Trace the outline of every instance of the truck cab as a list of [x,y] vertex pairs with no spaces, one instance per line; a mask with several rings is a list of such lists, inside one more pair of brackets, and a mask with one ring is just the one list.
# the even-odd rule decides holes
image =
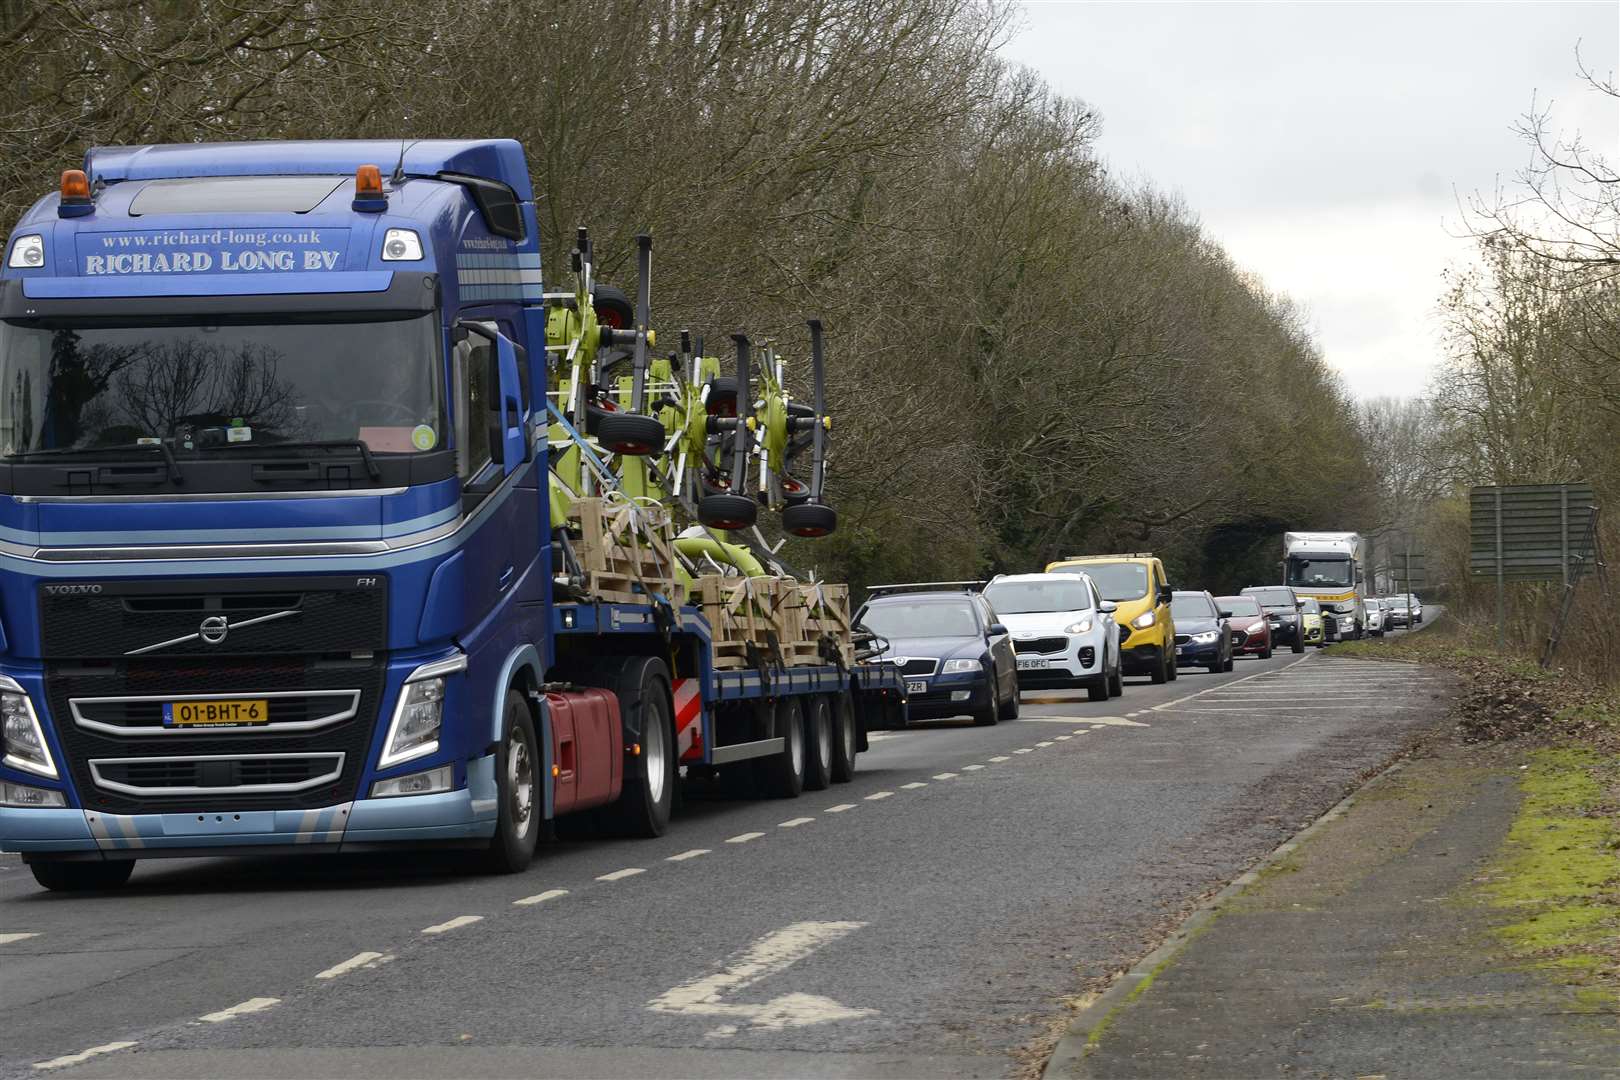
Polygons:
[[1345,532],[1289,532],[1284,537],[1284,585],[1292,588],[1297,596],[1314,598],[1320,604],[1326,640],[1349,640],[1362,638],[1367,626],[1364,540],[1357,534]]
[[294,845],[310,848],[408,842],[484,842],[496,830],[498,742],[515,671],[538,687],[548,664],[549,549],[531,420],[543,406],[544,315],[533,196],[521,147],[508,140],[123,146],[96,150],[26,214],[7,241],[0,282],[0,693],[6,721],[0,776],[0,848],[24,853],[42,879],[111,883],[139,855]]

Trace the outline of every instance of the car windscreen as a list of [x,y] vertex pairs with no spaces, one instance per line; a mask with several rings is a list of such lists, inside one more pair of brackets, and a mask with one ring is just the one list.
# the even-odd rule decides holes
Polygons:
[[1111,601],[1125,601],[1138,599],[1148,594],[1149,588],[1148,568],[1145,564],[1130,562],[1088,562],[1084,564],[1053,568],[1055,572],[1089,574],[1103,599]]
[[1176,593],[1172,599],[1172,616],[1174,620],[1216,618],[1217,612],[1207,596],[1201,593]]
[[891,601],[872,602],[862,617],[861,623],[874,633],[889,639],[932,637],[970,637],[980,634],[978,623],[967,601]]
[[1294,598],[1290,590],[1279,587],[1277,588],[1257,588],[1245,590],[1243,594],[1253,598],[1259,602],[1262,607],[1268,610],[1275,609],[1290,612],[1295,610]]
[[984,594],[999,615],[1086,610],[1092,607],[1090,590],[1084,581],[1057,578],[1050,581],[994,582],[985,588]]
[[1262,613],[1259,604],[1251,597],[1243,596],[1221,597],[1218,602],[1222,609],[1230,612],[1235,616],[1258,616]]
[[267,322],[206,322],[189,316],[153,325],[66,325],[0,321],[0,422],[4,455],[70,450],[79,453],[106,447],[111,460],[129,445],[163,445],[178,457],[210,455],[252,445],[318,441],[360,441],[375,453],[417,453],[442,448],[446,433],[440,380],[441,334],[434,313],[402,318]]
[[1341,556],[1310,557],[1306,556],[1290,556],[1287,561],[1286,584],[1297,587],[1348,587],[1352,582],[1352,563],[1349,558]]

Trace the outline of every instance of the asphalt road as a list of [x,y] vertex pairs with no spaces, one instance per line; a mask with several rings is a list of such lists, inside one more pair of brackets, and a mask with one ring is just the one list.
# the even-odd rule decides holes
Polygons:
[[1124,698],[1092,704],[1081,694],[1025,694],[1022,720],[984,729],[953,721],[877,734],[852,783],[790,801],[689,799],[667,836],[647,842],[578,837],[548,847],[527,874],[471,877],[452,856],[151,861],[116,895],[77,897],[43,893],[15,856],[0,857],[0,1076],[841,1076],[1006,1076],[1035,1061],[1065,1014],[1063,1002],[1140,956],[1169,920],[1298,830],[1440,715],[1445,680],[1420,668],[1339,661],[1315,652],[1240,662],[1230,676],[1191,672],[1165,687],[1128,679]]

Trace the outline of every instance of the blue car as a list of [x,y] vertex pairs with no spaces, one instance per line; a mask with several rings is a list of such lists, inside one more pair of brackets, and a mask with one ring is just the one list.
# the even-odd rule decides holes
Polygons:
[[1017,718],[1019,707],[1016,658],[1007,627],[1000,622],[987,600],[979,593],[965,589],[905,591],[879,586],[856,617],[856,623],[883,640],[880,660],[894,664],[905,678],[909,718],[926,719],[970,715],[976,725],[993,725],[1003,718]]
[[1172,597],[1172,618],[1176,631],[1175,640],[1177,663],[1184,668],[1195,665],[1205,666],[1212,672],[1226,672],[1234,669],[1233,641],[1228,613],[1221,611],[1212,595],[1206,591],[1175,591]]

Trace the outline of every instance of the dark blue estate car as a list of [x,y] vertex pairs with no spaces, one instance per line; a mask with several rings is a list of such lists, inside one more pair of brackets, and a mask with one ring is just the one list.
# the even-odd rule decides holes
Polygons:
[[1212,672],[1232,671],[1234,662],[1232,637],[1229,619],[1224,617],[1212,595],[1206,591],[1175,591],[1172,598],[1172,618],[1176,633],[1175,640],[1177,661],[1180,666],[1204,665]]
[[881,592],[879,587],[854,620],[887,642],[879,659],[895,664],[906,681],[909,717],[914,720],[969,715],[977,725],[992,725],[1002,718],[1016,718],[1019,710],[1016,658],[1006,626],[1001,624],[983,595],[968,591]]

